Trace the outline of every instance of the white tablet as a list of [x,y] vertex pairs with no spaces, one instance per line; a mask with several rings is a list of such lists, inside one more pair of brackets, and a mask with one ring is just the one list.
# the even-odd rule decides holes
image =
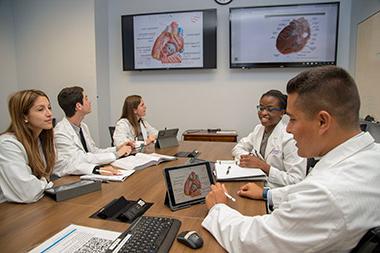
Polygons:
[[188,207],[194,204],[204,203],[206,196],[211,189],[211,184],[214,184],[214,180],[211,168],[209,162],[203,162],[197,163],[183,165],[169,168],[165,168],[163,172],[167,189],[167,197],[168,203],[167,203],[171,210],[175,210]]

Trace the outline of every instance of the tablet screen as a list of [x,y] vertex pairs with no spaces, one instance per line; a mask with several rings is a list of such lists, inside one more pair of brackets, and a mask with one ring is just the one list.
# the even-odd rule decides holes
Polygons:
[[203,202],[206,196],[210,190],[211,184],[213,184],[213,179],[211,170],[210,166],[208,162],[204,162],[202,163],[192,164],[174,167],[172,168],[166,168],[164,171],[165,176],[165,180],[167,184],[170,201],[171,204],[174,208],[178,206],[189,205],[197,203]]

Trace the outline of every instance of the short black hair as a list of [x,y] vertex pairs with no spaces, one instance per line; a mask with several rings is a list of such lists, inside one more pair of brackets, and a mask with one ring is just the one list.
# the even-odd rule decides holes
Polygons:
[[306,71],[302,72],[288,82],[287,87],[287,94],[297,93],[298,97],[296,103],[299,108],[302,108],[303,112],[310,118],[320,111],[324,110],[328,112],[336,118],[338,122],[342,127],[354,129],[358,127],[359,125],[360,98],[356,83],[346,70],[342,68],[334,66],[326,66],[322,67],[316,67]]
[[269,90],[261,96],[261,99],[266,96],[269,96],[277,98],[279,100],[279,104],[280,108],[286,110],[287,104],[287,95],[284,94],[278,90]]
[[83,88],[82,88],[78,86],[75,86],[71,87],[67,87],[61,90],[57,97],[58,101],[59,104],[62,109],[67,117],[71,117],[74,116],[77,102],[78,103],[83,104]]

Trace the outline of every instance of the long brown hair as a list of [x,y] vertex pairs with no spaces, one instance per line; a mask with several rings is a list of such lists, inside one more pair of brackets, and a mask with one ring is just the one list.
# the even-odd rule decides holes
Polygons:
[[122,113],[120,119],[127,118],[130,123],[133,127],[136,137],[140,135],[141,131],[137,116],[135,115],[134,110],[138,108],[139,104],[141,103],[142,97],[138,95],[132,95],[125,98]]
[[9,100],[8,107],[11,119],[11,123],[6,132],[12,133],[16,136],[17,140],[21,142],[25,149],[28,157],[29,166],[31,167],[33,174],[39,178],[44,177],[49,177],[55,164],[55,151],[53,137],[53,129],[49,129],[47,130],[43,129],[39,136],[46,162],[46,167],[41,157],[38,146],[38,140],[34,135],[32,130],[29,125],[30,124],[25,123],[25,116],[28,115],[37,98],[42,96],[47,98],[50,101],[47,95],[43,92],[39,90],[23,90],[15,93]]

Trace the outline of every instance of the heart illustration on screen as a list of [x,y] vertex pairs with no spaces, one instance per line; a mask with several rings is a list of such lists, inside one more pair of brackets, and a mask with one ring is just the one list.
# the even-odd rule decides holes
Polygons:
[[189,175],[184,185],[184,193],[185,195],[193,197],[201,195],[201,183],[199,179],[199,177],[193,170]]
[[152,57],[157,60],[161,61],[163,63],[182,63],[182,58],[181,53],[183,52],[184,44],[183,33],[183,29],[179,26],[177,22],[173,21],[170,25],[167,26],[164,30],[156,39],[152,49]]

